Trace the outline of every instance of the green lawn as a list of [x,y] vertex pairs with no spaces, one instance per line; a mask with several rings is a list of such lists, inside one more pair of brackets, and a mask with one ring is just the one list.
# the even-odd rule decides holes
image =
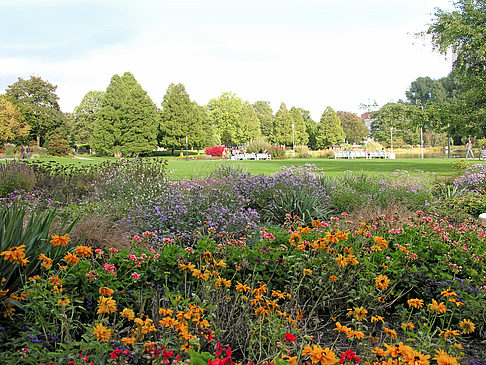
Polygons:
[[196,176],[203,176],[207,174],[216,167],[224,165],[235,166],[240,166],[245,170],[254,174],[269,174],[277,171],[283,166],[297,166],[307,164],[314,164],[318,167],[323,169],[329,175],[336,175],[349,170],[355,172],[359,172],[363,171],[376,173],[385,172],[392,172],[398,169],[408,171],[411,173],[418,171],[424,171],[433,172],[439,175],[452,175],[457,172],[451,168],[451,160],[443,159],[408,159],[386,160],[377,159],[371,160],[339,160],[317,159],[286,159],[288,160],[255,161],[233,161],[211,160],[169,160],[168,163],[169,170],[173,171],[173,176],[186,178]]
[[[172,174],[176,178],[185,178],[205,176],[218,166],[238,166],[249,172],[256,174],[269,174],[277,171],[283,166],[297,166],[307,164],[314,164],[318,167],[323,169],[329,175],[335,175],[345,172],[343,171],[382,173],[383,172],[392,172],[396,170],[405,170],[413,173],[417,171],[424,171],[433,172],[439,175],[451,175],[458,173],[451,168],[451,161],[458,161],[458,159],[437,159],[432,158],[424,159],[407,159],[385,160],[378,159],[368,160],[358,159],[354,160],[314,159],[294,159],[263,161],[237,161],[215,160],[189,160],[166,157],[158,157],[156,158],[168,160],[168,167]],[[78,156],[74,157],[60,157],[38,158],[30,159],[34,161],[55,162],[61,164],[90,165],[100,163],[106,161],[116,161],[116,159],[109,157]]]

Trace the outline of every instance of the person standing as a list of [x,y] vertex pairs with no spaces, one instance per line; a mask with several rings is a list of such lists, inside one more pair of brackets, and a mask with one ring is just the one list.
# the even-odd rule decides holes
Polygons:
[[472,151],[473,144],[470,138],[467,144],[466,145],[467,152],[466,153],[466,159],[470,158],[468,157],[470,154],[473,159],[475,158],[474,156],[473,149]]
[[24,146],[21,146],[20,151],[20,158],[23,159],[25,158],[25,151]]

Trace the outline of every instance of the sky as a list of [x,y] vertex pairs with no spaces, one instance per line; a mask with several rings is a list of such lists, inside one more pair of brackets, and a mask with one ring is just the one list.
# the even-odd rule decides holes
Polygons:
[[405,98],[405,92],[415,78],[428,76],[435,79],[446,76],[451,69],[451,57],[433,52],[430,40],[415,36],[431,23],[436,8],[451,9],[449,0],[148,0],[0,0],[0,94],[20,77],[26,79],[33,75],[55,84],[63,112],[72,112],[89,90],[106,90],[112,76],[130,71],[159,107],[170,83],[183,83],[192,99],[203,105],[227,90],[252,103],[259,100],[269,100],[275,112],[283,101],[289,109],[294,106],[309,110],[317,121],[326,107],[331,106],[335,111],[366,112],[359,105],[375,103],[379,105]]

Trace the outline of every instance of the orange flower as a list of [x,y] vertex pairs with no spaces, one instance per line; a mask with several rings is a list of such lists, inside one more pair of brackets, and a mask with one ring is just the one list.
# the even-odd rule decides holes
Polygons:
[[457,296],[457,293],[453,292],[450,287],[446,290],[443,290],[441,293],[442,296],[445,297]]
[[401,323],[401,327],[404,329],[413,329],[415,328],[414,324],[410,322],[411,323]]
[[110,296],[114,293],[114,290],[109,288],[105,286],[99,288],[99,294],[103,296],[109,297]]
[[464,320],[461,321],[459,325],[461,329],[464,334],[469,334],[475,331],[475,325],[472,321],[464,319]]
[[299,245],[302,241],[302,238],[300,234],[296,232],[293,232],[290,237],[289,239],[289,243],[290,243],[294,246],[295,246]]
[[107,340],[111,337],[112,331],[112,330],[106,327],[101,323],[99,323],[94,329],[92,333],[97,336],[97,341],[109,341]]
[[62,236],[59,236],[55,234],[54,234],[50,237],[52,238],[50,242],[54,245],[52,246],[59,246],[59,245],[63,247],[67,245],[69,243],[70,239],[66,234]]
[[382,290],[386,290],[388,287],[390,282],[389,278],[385,275],[380,275],[375,279],[376,283],[376,287]]
[[132,337],[126,338],[128,337],[125,337],[121,339],[121,341],[128,345],[132,345],[133,346],[136,340],[136,338]]
[[60,306],[64,306],[64,307],[68,304],[70,303],[70,299],[66,298],[61,300],[58,300],[57,305]]
[[48,257],[43,254],[40,254],[38,258],[38,259],[42,261],[41,266],[47,269],[50,269],[52,266],[52,259]]
[[116,312],[116,301],[111,298],[113,297],[108,297],[108,298],[101,296],[99,297],[97,314],[108,313],[112,313]]
[[308,269],[304,269],[303,272],[304,276],[309,275],[309,276],[312,275],[312,270]]
[[297,365],[297,356],[293,357],[291,357],[287,355],[283,354],[282,357],[281,361],[287,360],[286,361],[291,365]]
[[74,265],[78,263],[79,259],[79,257],[75,254],[70,253],[72,252],[68,252],[63,258],[66,263]]
[[407,302],[409,306],[410,307],[414,307],[418,309],[422,308],[424,304],[424,301],[421,299],[409,299]]
[[24,266],[29,262],[25,257],[25,245],[21,245],[17,247],[15,246],[7,250],[0,253],[0,256],[4,256],[4,260],[9,260],[10,262],[18,264]]
[[386,336],[390,336],[391,338],[396,339],[397,337],[397,333],[394,329],[390,329],[385,327],[383,327],[384,332],[385,330]]
[[375,236],[374,239],[374,243],[376,243],[380,248],[385,249],[388,247],[388,242],[381,236]]
[[321,222],[318,220],[312,220],[311,225],[312,223],[312,227],[316,228],[320,227]]
[[53,284],[58,285],[62,282],[61,281],[57,275],[51,274],[51,277],[49,279],[49,283]]
[[331,282],[335,282],[339,279],[335,276],[333,275],[332,276],[331,275],[329,279]]
[[443,302],[439,303],[435,300],[433,299],[431,304],[429,304],[429,310],[438,314],[447,312],[446,311],[446,307]]
[[371,323],[375,323],[381,321],[383,324],[384,322],[384,318],[381,316],[372,316],[371,319]]
[[456,358],[452,356],[447,354],[446,352],[441,349],[437,350],[436,349],[437,355],[432,359],[436,360],[438,365],[460,365]]
[[124,308],[122,312],[121,311],[121,316],[127,318],[129,320],[133,320],[134,318],[134,311],[132,309]]
[[368,311],[361,306],[362,307],[354,307],[354,309],[353,310],[349,309],[348,310],[347,316],[353,316],[355,317],[357,321],[362,321],[364,317],[365,318]]
[[80,246],[76,246],[75,253],[77,255],[81,257],[88,257],[92,255],[92,248],[88,246],[78,245]]

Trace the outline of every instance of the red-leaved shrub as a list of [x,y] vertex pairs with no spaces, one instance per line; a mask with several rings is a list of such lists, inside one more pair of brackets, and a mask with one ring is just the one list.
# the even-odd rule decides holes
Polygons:
[[221,146],[213,146],[205,149],[205,151],[206,155],[222,157],[225,147]]

